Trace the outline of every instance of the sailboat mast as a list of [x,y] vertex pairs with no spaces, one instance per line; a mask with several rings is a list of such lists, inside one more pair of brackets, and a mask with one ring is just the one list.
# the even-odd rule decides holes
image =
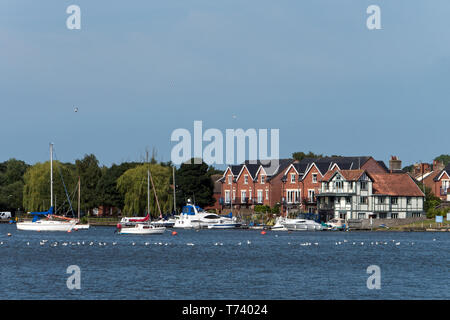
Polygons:
[[154,193],[158,208],[160,215],[161,217],[162,215],[162,214],[159,203],[158,199],[152,177],[150,173],[150,170],[148,170],[148,174],[151,182]]
[[147,214],[151,213],[150,212],[150,173],[148,168],[147,186]]
[[173,168],[173,210],[175,214],[176,212],[176,191],[175,174],[175,165]]
[[78,179],[78,220],[80,220],[80,201],[81,203],[80,199],[81,199],[80,195],[81,191],[80,186],[80,176]]
[[54,144],[50,143],[50,194],[50,207],[53,207],[53,145]]

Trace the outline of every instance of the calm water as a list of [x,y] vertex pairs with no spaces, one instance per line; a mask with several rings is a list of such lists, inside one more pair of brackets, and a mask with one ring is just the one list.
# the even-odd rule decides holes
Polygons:
[[[450,275],[449,271],[450,255],[450,233],[334,232],[267,232],[266,236],[255,230],[177,230],[178,236],[172,236],[170,228],[164,235],[142,236],[117,235],[112,227],[93,227],[89,230],[67,233],[45,233],[17,231],[15,226],[2,224],[0,228],[0,275],[1,299],[450,299]],[[81,270],[81,290],[69,290],[65,283],[69,276],[66,272],[68,265],[78,265]],[[381,290],[367,290],[366,281],[370,275],[365,271],[369,265],[378,265],[381,270]],[[48,240],[44,245],[40,245],[40,240]]]

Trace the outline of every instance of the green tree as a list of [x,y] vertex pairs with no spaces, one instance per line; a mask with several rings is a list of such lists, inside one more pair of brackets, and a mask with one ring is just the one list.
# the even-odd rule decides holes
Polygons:
[[305,158],[322,158],[325,156],[321,154],[314,154],[314,153],[310,151],[310,152],[306,154],[307,153],[301,152],[294,152],[292,155],[293,159],[300,161]]
[[121,210],[125,207],[124,196],[119,190],[117,186],[117,180],[128,170],[136,167],[142,164],[141,163],[131,162],[125,162],[118,165],[114,164],[109,168],[105,167],[101,168],[102,175],[98,183],[96,189],[98,206],[99,205],[118,208]]
[[427,216],[433,216],[433,211],[441,202],[440,198],[434,195],[431,188],[418,181],[416,183],[422,191],[425,189],[425,193],[424,210],[427,214]]
[[194,159],[191,159],[191,163],[183,163],[176,172],[176,200],[178,209],[183,206],[189,198],[196,202],[194,203],[201,207],[209,206],[214,204],[215,200],[213,197],[213,192],[214,186],[213,182],[208,174],[208,165],[203,162],[200,164],[194,164]]
[[[172,210],[173,204],[173,199],[170,184],[171,171],[170,167],[162,166],[158,164],[144,164],[128,170],[118,178],[117,183],[118,190],[124,195],[124,208],[123,210],[126,215],[138,215],[147,212],[147,185],[147,171],[149,168],[155,188],[161,210],[163,214]],[[150,212],[153,217],[159,216],[159,211],[152,186],[150,181]]]
[[23,161],[14,159],[10,159],[0,164],[0,209],[3,210],[14,211],[18,209],[22,208],[23,198],[23,187],[24,185],[23,176],[25,172],[29,166]]
[[75,161],[75,165],[77,176],[80,177],[81,189],[81,197],[80,201],[82,210],[90,212],[94,208],[99,205],[99,197],[97,193],[97,185],[102,176],[102,172],[98,165],[98,161],[94,154],[85,155],[83,159]]
[[446,165],[450,164],[450,155],[448,154],[443,154],[439,156],[434,159],[434,160],[441,161],[444,163],[444,166],[448,166]]
[[[26,211],[44,211],[49,209],[50,205],[50,161],[43,163],[38,163],[28,168],[24,175],[23,204]],[[53,180],[54,202],[55,209],[60,214],[64,214],[68,213],[70,209],[69,200],[71,201],[72,205],[76,205],[75,196],[76,184],[77,180],[74,165],[69,163],[61,163],[58,161],[53,161]],[[68,199],[64,186],[64,183],[69,197]],[[75,210],[77,207],[71,207]]]

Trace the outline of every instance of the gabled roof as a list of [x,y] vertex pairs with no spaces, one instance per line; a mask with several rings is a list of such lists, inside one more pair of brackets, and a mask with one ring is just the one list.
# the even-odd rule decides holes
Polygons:
[[330,171],[326,173],[326,175],[320,180],[323,181],[329,181],[338,173],[340,173],[346,181],[357,181],[363,174],[364,173],[368,173],[364,170],[333,170],[335,171]]
[[387,166],[385,165],[384,161],[382,161],[380,160],[376,162],[387,172],[389,172],[389,170]]
[[437,173],[433,180],[434,181],[439,181],[442,177],[445,172],[450,178],[450,164],[448,164],[444,169]]
[[410,176],[406,173],[400,173],[390,174],[392,173],[378,174],[372,173],[371,176],[373,179],[373,193],[377,194],[393,196],[413,196],[420,197],[424,196],[423,192],[420,189]]
[[242,172],[244,167],[247,169],[253,180],[256,178],[260,170],[263,169],[267,176],[267,180],[277,175],[294,161],[293,159],[278,159],[277,162],[272,161],[268,163],[263,160],[255,160],[253,161],[247,160],[243,163],[239,165],[232,165],[228,166],[223,175],[221,179],[223,182],[225,177],[225,173],[230,169],[234,177],[234,178],[238,178]]

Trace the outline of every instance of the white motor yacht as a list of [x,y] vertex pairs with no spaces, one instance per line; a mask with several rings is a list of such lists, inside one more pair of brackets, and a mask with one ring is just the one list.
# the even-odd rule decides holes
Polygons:
[[279,221],[278,226],[276,223],[276,225],[279,230],[284,230],[279,226],[282,225],[282,226],[289,231],[319,231],[323,230],[323,229],[322,225],[312,220],[293,218],[295,219],[285,218],[281,218],[284,219]]
[[186,206],[184,206],[180,215],[176,217],[174,228],[209,228],[210,225],[213,228],[227,228],[241,226],[232,218],[226,217],[222,217],[214,213],[209,213],[204,211],[200,207],[193,204],[189,198]]

